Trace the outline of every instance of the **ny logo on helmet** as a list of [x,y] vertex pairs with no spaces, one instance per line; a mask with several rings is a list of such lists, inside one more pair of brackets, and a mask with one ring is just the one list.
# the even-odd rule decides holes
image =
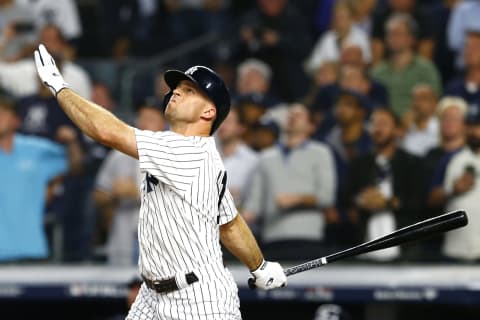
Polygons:
[[197,71],[198,70],[198,66],[194,66],[190,68],[184,73],[190,75],[191,75]]

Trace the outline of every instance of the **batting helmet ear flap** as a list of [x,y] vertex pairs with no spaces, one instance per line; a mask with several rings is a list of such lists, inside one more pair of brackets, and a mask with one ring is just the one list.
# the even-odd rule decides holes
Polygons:
[[172,90],[169,92],[164,96],[162,108],[163,113],[165,113],[166,108],[173,94],[173,90]]

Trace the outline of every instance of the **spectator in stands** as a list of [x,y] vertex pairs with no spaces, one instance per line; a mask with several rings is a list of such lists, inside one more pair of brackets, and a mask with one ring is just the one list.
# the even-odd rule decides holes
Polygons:
[[342,46],[347,43],[359,46],[362,50],[362,55],[366,63],[371,62],[371,56],[370,43],[367,34],[362,30],[354,25],[354,9],[351,3],[346,0],[341,0],[336,2],[334,9],[332,28],[321,36],[315,45],[310,55],[305,64],[307,70],[312,74],[320,65],[326,61],[339,61]]
[[365,121],[371,110],[371,105],[366,98],[357,92],[346,89],[341,89],[338,95],[333,111],[336,124],[327,136],[325,140],[332,150],[334,155],[337,180],[336,207],[339,213],[339,224],[328,224],[328,238],[333,241],[332,245],[337,245],[347,243],[353,240],[350,232],[345,232],[346,228],[351,227],[344,204],[345,190],[351,161],[357,157],[371,152],[373,146],[371,138],[367,130]]
[[[256,94],[258,95],[269,96],[271,87],[272,70],[268,64],[260,60],[251,58],[244,61],[238,65],[237,69],[236,92],[237,96],[243,96]],[[272,103],[278,103],[278,100],[271,98]]]
[[320,65],[318,67],[314,72],[310,86],[310,87],[304,98],[302,100],[305,105],[309,108],[311,108],[319,91],[322,88],[326,86],[333,85],[338,81],[339,66],[338,62],[329,61],[325,61]]
[[[95,231],[95,222],[96,212],[94,202],[91,195],[97,173],[104,160],[110,151],[109,148],[93,140],[82,133],[81,138],[84,153],[81,173],[74,175],[67,175],[65,178],[65,192],[66,198],[64,212],[64,260],[71,262],[85,261],[91,257],[92,241]],[[94,84],[92,92],[92,101],[106,109],[113,112],[116,105],[109,88],[103,83],[98,82]]]
[[[456,97],[450,97],[448,96],[441,99],[437,107],[437,113],[440,124],[440,145],[430,150],[424,157],[425,187],[426,194],[425,198],[425,210],[421,210],[425,213],[425,219],[436,216],[440,212],[445,212],[448,196],[445,192],[443,186],[447,167],[450,161],[465,145],[465,130],[464,119],[467,112],[467,104],[463,99]],[[423,243],[424,250],[422,255],[423,261],[440,260],[441,246],[443,237],[436,237]]]
[[[71,204],[67,205],[66,220],[68,234],[65,236],[67,247],[76,248],[81,248],[81,253],[75,257],[67,254],[66,259],[72,259],[81,260],[89,258],[96,258],[94,249],[98,243],[104,243],[106,235],[105,228],[99,230],[103,226],[98,223],[98,218],[101,214],[96,206],[91,192],[94,187],[94,180],[100,167],[110,151],[110,149],[103,145],[98,143],[81,133],[84,152],[84,160],[82,166],[82,174],[70,181],[72,186],[69,188],[74,190],[75,195],[71,202]],[[92,90],[92,100],[98,105],[112,112],[118,110],[117,103],[113,97],[110,89],[105,83],[97,81],[93,83]],[[131,113],[125,113],[124,118],[133,122]]]
[[391,108],[393,109],[397,116],[402,117],[407,109],[411,104],[411,91],[416,84],[421,83],[429,84],[434,89],[437,94],[441,94],[441,84],[439,74],[434,65],[429,61],[414,52],[415,41],[415,37],[417,26],[414,20],[408,14],[395,14],[388,19],[385,26],[387,47],[390,53],[389,57],[373,68],[372,73],[373,78],[383,83],[387,88]]
[[480,32],[480,21],[478,18],[480,15],[480,2],[475,0],[464,0],[459,3],[453,8],[448,25],[447,34],[448,46],[457,53],[456,65],[459,70],[463,69],[465,66],[465,56],[463,52],[467,34],[469,31]]
[[336,163],[338,179],[338,185],[340,189],[346,181],[343,177],[347,175],[348,165],[355,157],[369,153],[372,147],[372,142],[365,125],[365,121],[367,116],[370,111],[371,106],[366,98],[354,91],[343,89],[339,93],[334,109],[336,124],[327,136],[325,140],[331,147],[334,152]]
[[447,86],[445,92],[449,95],[462,97],[469,104],[468,111],[469,115],[474,115],[480,113],[480,54],[479,56],[480,48],[480,31],[469,31],[465,38],[465,43],[463,52],[465,64],[465,73],[463,77],[451,81]]
[[255,137],[253,127],[257,125],[265,114],[267,110],[269,103],[268,99],[262,95],[254,94],[252,95],[242,96],[238,98],[237,103],[240,118],[244,124],[245,128],[244,133],[242,138],[248,146],[252,147],[255,143]]
[[244,120],[247,127],[247,132],[249,127],[258,122],[265,113],[271,103],[266,96],[259,94],[249,94],[251,95],[240,96],[237,100],[238,108],[242,118]]
[[116,102],[113,97],[110,89],[105,83],[97,81],[93,83],[92,90],[92,100],[99,105],[103,106],[106,110],[112,111],[116,109]]
[[[82,36],[82,27],[77,7],[77,5],[74,0],[65,0],[61,1],[51,0],[15,0],[17,3],[29,8],[29,11],[34,15],[34,23],[37,30],[41,30],[45,26],[51,24],[57,26],[65,39],[70,44],[72,44]],[[68,46],[68,53],[66,52],[66,58],[73,58],[73,47]]]
[[17,61],[31,54],[37,35],[38,30],[35,26],[34,21],[35,18],[29,7],[18,3],[14,0],[0,0],[0,61],[9,62]]
[[356,44],[346,42],[342,44],[339,61],[325,61],[315,70],[314,70],[311,88],[304,99],[305,104],[309,107],[313,104],[313,100],[318,92],[322,87],[335,84],[338,79],[340,66],[349,65],[353,65],[366,68],[366,64],[363,57],[362,48]]
[[[251,177],[258,161],[258,154],[243,142],[242,137],[246,128],[239,112],[236,108],[232,108],[227,117],[219,128],[217,134],[217,140],[225,168],[228,172],[227,185],[234,199],[236,205],[241,211],[245,197],[246,192],[250,184]],[[252,219],[252,217],[244,217],[248,224]]]
[[280,99],[290,102],[303,97],[308,87],[308,79],[303,70],[301,63],[306,57],[310,49],[311,43],[308,26],[304,18],[288,0],[257,0],[257,6],[243,17],[240,29],[240,45],[238,54],[243,58],[253,56],[267,63],[274,71],[272,82],[273,91],[277,93]]
[[65,132],[61,133],[61,141],[67,148],[46,139],[24,135],[16,133],[20,123],[13,104],[2,98],[0,102],[0,163],[2,170],[0,170],[0,220],[0,261],[31,259],[46,259],[50,255],[44,231],[44,215],[45,195],[48,183],[57,176],[63,174],[68,168],[67,149],[70,156],[77,145],[74,131]]
[[447,84],[455,74],[455,52],[449,47],[447,39],[448,22],[449,22],[453,8],[463,0],[441,0],[431,5],[431,17],[436,17],[432,21],[432,26],[434,45],[433,60],[440,72],[442,77],[442,83]]
[[76,136],[74,152],[71,157],[74,161],[69,170],[62,178],[51,181],[49,188],[51,198],[46,209],[49,216],[53,218],[55,223],[61,224],[63,233],[62,237],[67,256],[72,252],[71,239],[85,238],[84,222],[85,212],[85,197],[86,187],[80,182],[85,173],[85,163],[89,158],[89,154],[85,152],[85,137],[71,121],[61,109],[55,99],[46,87],[42,85],[37,93],[18,100],[17,107],[21,122],[20,133],[43,137],[57,143],[65,140],[65,136]]
[[[339,82],[319,88],[318,92],[310,108],[314,112],[317,128],[313,138],[321,140],[325,137],[335,124],[335,120],[333,112],[333,108],[340,91],[345,90],[354,91],[362,96],[362,99],[369,105],[369,109],[382,106],[386,106],[388,101],[387,92],[385,86],[377,81],[370,78],[366,73],[364,65],[352,64],[343,64],[339,73]],[[364,117],[367,119],[369,114]]]
[[42,28],[40,34],[39,42],[45,45],[56,59],[63,61],[63,68],[62,72],[69,72],[69,83],[76,88],[77,92],[81,92],[90,95],[91,93],[91,84],[89,76],[81,66],[72,61],[74,57],[74,48],[67,41],[59,26],[52,24],[45,24]]
[[[400,227],[406,226],[416,220],[420,207],[421,169],[420,160],[416,157],[399,148],[397,141],[399,133],[400,120],[390,109],[378,108],[371,114],[371,135],[375,151],[366,155],[354,159],[351,163],[346,194],[347,203],[350,217],[358,222],[359,241],[368,241],[388,233]],[[376,261],[389,261],[400,258],[400,250],[397,246],[368,254],[364,257]]]
[[[266,107],[264,117],[269,118],[263,120],[272,120],[281,126],[285,125],[288,112],[288,105],[280,100],[280,99],[270,91],[271,85],[272,69],[265,63],[257,59],[247,59],[237,67],[237,81],[236,85],[238,97],[241,101],[244,97],[253,96],[260,97]],[[257,126],[257,129],[262,129],[267,128],[262,126]]]
[[[418,40],[417,47],[417,53],[421,56],[427,59],[431,59],[433,55],[433,51],[434,45],[432,33],[432,22],[433,18],[427,10],[422,8],[419,1],[413,0],[388,0],[387,6],[378,10],[374,16],[373,21],[372,43],[373,59],[373,64],[375,65],[383,59],[388,51],[388,30],[385,29],[385,26],[392,16],[402,14],[411,16],[416,27],[411,31],[413,31],[412,35]],[[387,42],[387,48],[385,48],[385,42]]]
[[[87,73],[78,65],[70,61],[63,59],[66,48],[66,42],[57,26],[51,25],[47,25],[41,30],[39,42],[44,44],[49,51],[54,55],[57,63],[65,79],[76,92],[87,97],[91,97],[91,82]],[[40,86],[36,72],[34,61],[31,58],[13,63],[6,63],[0,62],[0,87],[9,94],[18,98],[38,93]]]
[[38,93],[22,98],[17,101],[17,114],[20,116],[21,122],[20,132],[30,135],[34,135],[47,138],[53,141],[55,141],[58,129],[63,126],[69,126],[74,127],[74,125],[71,121],[61,109],[55,99],[48,90],[41,86]]
[[357,44],[354,43],[344,42],[340,48],[340,59],[339,57],[340,64],[350,64],[362,66],[367,67],[368,63],[364,60],[364,54],[361,47]]
[[350,0],[354,8],[354,17],[355,25],[361,29],[369,36],[371,36],[373,31],[373,22],[374,10],[377,5],[378,0]]
[[404,127],[406,131],[402,144],[404,149],[410,153],[422,157],[431,149],[438,146],[440,138],[439,133],[440,129],[440,125],[435,113],[438,101],[437,94],[431,86],[426,84],[417,84],[412,90],[412,103],[411,110],[407,111],[404,117]]
[[79,38],[82,34],[82,27],[78,11],[77,4],[72,0],[64,0],[60,2],[53,0],[14,0],[18,3],[29,8],[35,18],[35,25],[40,29],[47,25],[52,24],[57,26],[66,40],[71,41]]
[[[138,243],[137,236],[138,216],[140,205],[140,190],[141,178],[137,160],[130,157],[114,149],[108,155],[98,171],[94,195],[95,202],[102,215],[102,220],[108,231],[107,248],[107,260],[110,265],[125,266],[133,265],[137,262],[138,254]],[[137,112],[136,126],[142,130],[161,131],[165,129],[165,122],[162,108],[158,105],[141,105]]]
[[388,96],[386,87],[382,83],[370,78],[366,72],[366,67],[358,64],[346,64],[342,66],[339,78],[339,83],[340,87],[358,92],[368,98],[373,108],[383,106],[388,106]]
[[61,30],[58,26],[51,24],[47,24],[41,29],[39,43],[42,43],[56,59],[62,61],[62,73],[69,72],[69,79],[66,79],[73,88],[80,94],[87,94],[87,98],[91,96],[91,82],[89,76],[83,68],[68,59],[71,54],[70,52],[71,48],[65,38]]
[[[340,88],[344,88],[354,90],[368,97],[372,102],[372,106],[383,106],[388,105],[387,100],[387,94],[385,86],[377,81],[371,79],[366,72],[367,66],[363,58],[363,54],[361,49],[358,45],[346,43],[342,46],[340,57],[340,67],[335,66],[332,72],[318,74],[323,82],[315,81],[309,93],[304,99],[308,107],[314,111],[316,115],[317,131],[314,135],[317,139],[322,139],[325,134],[331,127],[333,118],[330,114],[328,121],[321,124],[323,117],[320,113],[330,111],[337,96]],[[330,81],[323,81],[325,78]]]
[[477,261],[480,257],[479,234],[480,236],[480,221],[477,213],[480,208],[480,204],[478,200],[480,196],[480,182],[479,178],[480,166],[480,114],[467,116],[467,146],[457,153],[448,164],[444,184],[445,193],[450,196],[447,205],[447,210],[455,210],[462,209],[469,213],[469,221],[468,225],[460,230],[454,230],[445,235],[445,240],[443,248],[443,253],[446,257],[456,261],[472,262]]
[[299,104],[295,104],[290,107],[289,120],[285,132],[284,140],[261,153],[258,167],[253,177],[252,186],[248,191],[244,209],[245,215],[253,215],[261,223],[260,234],[264,244],[264,251],[267,256],[279,259],[306,259],[312,257],[318,257],[324,235],[326,220],[324,216],[325,210],[333,207],[335,194],[336,183],[333,157],[330,151],[325,145],[311,141],[309,137],[313,130],[313,125],[307,108]]
[[55,179],[49,184],[50,198],[47,202],[46,213],[53,219],[54,223],[61,224],[63,218],[66,211],[68,192],[73,192],[77,196],[77,190],[72,190],[64,185],[69,179],[69,175],[77,175],[82,174],[84,154],[82,144],[82,134],[69,118],[65,114],[47,88],[41,85],[38,93],[22,98],[17,101],[17,113],[21,120],[20,133],[46,138],[53,142],[60,143],[65,135],[74,135],[78,137],[77,142],[76,151],[73,155],[75,158],[75,164],[67,174],[60,179]]
[[[94,141],[84,134],[82,140],[86,155],[84,161],[84,173],[95,176],[98,169],[110,150],[111,149]],[[92,88],[92,101],[111,112],[114,112],[117,106],[117,102],[115,100],[109,87],[105,84],[101,82],[95,82]]]
[[251,132],[252,142],[249,147],[258,152],[265,150],[271,147],[277,143],[280,137],[281,132],[281,126],[275,120],[268,117],[262,117],[259,121],[254,124],[250,129]]

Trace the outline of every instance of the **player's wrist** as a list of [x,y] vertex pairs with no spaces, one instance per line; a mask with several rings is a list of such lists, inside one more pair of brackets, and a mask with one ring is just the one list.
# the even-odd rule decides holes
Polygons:
[[54,95],[56,96],[54,97],[58,97],[60,93],[61,92],[65,89],[70,89],[69,85],[67,84],[69,83],[64,82],[64,85],[60,87],[59,88],[59,89],[55,91]]
[[265,269],[267,262],[266,260],[262,258],[262,259],[259,265],[258,265],[252,270],[249,271],[254,275],[257,273],[257,275],[260,271]]
[[48,87],[54,96],[57,97],[60,92],[67,88],[69,88],[69,84],[66,82],[61,74],[54,74],[56,75],[52,75],[52,77],[47,80],[44,81],[44,85]]

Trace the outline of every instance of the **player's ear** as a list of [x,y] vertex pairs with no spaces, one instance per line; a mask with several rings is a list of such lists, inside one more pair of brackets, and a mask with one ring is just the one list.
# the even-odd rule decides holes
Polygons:
[[215,118],[216,116],[216,109],[214,105],[209,103],[210,104],[207,104],[203,112],[202,117],[203,118],[206,120],[211,120]]

